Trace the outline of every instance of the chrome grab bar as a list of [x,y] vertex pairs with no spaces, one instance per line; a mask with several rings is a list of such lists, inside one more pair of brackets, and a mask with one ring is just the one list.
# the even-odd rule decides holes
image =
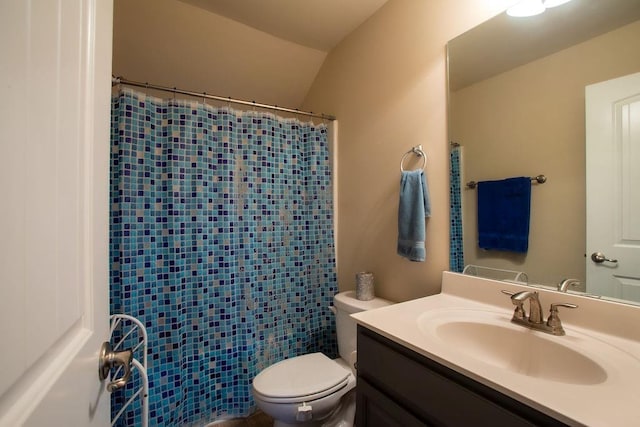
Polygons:
[[101,381],[107,378],[111,369],[117,366],[124,366],[124,373],[122,377],[110,382],[107,386],[107,391],[112,392],[125,386],[131,375],[131,366],[133,358],[133,352],[131,349],[119,351],[113,351],[109,342],[104,342],[101,347],[99,359],[99,377]]

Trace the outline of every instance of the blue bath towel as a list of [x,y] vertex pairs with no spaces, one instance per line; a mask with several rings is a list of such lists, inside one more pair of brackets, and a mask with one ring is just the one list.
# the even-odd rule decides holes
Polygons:
[[428,189],[425,176],[422,170],[414,171],[402,171],[400,187],[399,209],[398,216],[398,235],[397,254],[412,261],[424,261],[426,252],[425,247],[425,218],[430,216],[430,201]]
[[508,251],[522,253],[526,253],[528,249],[528,242],[530,218],[531,184],[530,177],[519,177],[496,181],[486,181],[478,183],[478,225],[479,247],[484,249]]

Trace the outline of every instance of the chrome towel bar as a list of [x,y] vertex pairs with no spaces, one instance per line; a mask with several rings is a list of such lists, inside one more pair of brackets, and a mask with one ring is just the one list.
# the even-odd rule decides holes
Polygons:
[[[534,183],[542,184],[546,182],[547,180],[546,176],[541,174],[535,177],[529,177],[533,184]],[[478,182],[474,181],[470,181],[466,183],[466,187],[469,189],[475,189],[477,186]]]

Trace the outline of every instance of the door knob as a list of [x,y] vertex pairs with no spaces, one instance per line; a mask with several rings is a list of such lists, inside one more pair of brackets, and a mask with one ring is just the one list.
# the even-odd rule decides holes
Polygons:
[[124,373],[122,377],[111,382],[107,386],[107,391],[112,392],[125,386],[131,375],[131,365],[133,357],[133,353],[131,349],[120,351],[113,351],[109,342],[104,342],[101,347],[99,359],[99,377],[101,381],[108,377],[110,369],[117,366],[123,366],[124,370]]
[[616,263],[619,261],[616,259],[612,259],[606,258],[606,257],[603,253],[599,252],[594,252],[591,256],[592,261],[596,263],[602,263],[606,261],[607,262]]

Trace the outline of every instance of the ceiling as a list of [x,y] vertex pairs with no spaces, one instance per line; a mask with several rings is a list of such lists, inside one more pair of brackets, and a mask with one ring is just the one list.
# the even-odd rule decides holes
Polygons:
[[354,30],[378,10],[388,0],[179,0],[185,3],[201,8],[294,43],[326,52],[330,51],[334,47],[347,35]]

